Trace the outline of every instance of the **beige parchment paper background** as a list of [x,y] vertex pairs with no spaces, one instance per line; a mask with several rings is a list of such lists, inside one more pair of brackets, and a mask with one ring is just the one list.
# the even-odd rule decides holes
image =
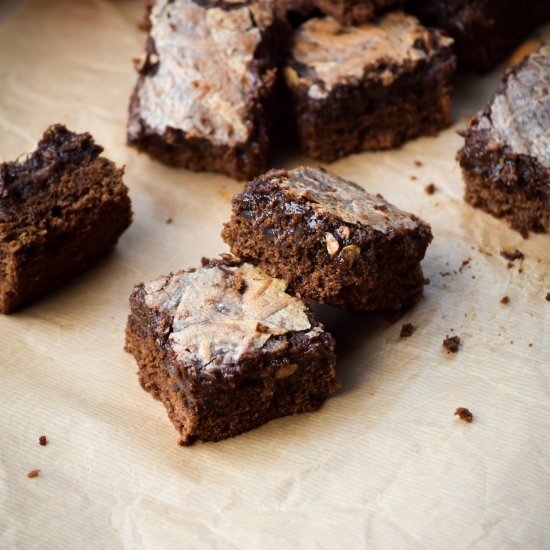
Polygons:
[[[73,549],[256,548],[511,549],[550,548],[550,304],[544,297],[550,290],[550,235],[523,239],[503,223],[463,204],[461,175],[453,158],[462,141],[456,132],[492,93],[499,73],[460,82],[456,96],[456,125],[435,138],[419,139],[396,151],[352,156],[329,168],[431,222],[435,238],[423,266],[431,282],[422,301],[394,325],[381,316],[353,314],[320,307],[319,314],[336,338],[342,389],[319,412],[281,419],[231,440],[182,448],[163,408],[139,387],[134,360],[122,350],[129,294],[134,284],[199,262],[200,258],[228,250],[218,235],[230,211],[230,198],[242,185],[226,177],[167,168],[125,147],[125,127],[128,98],[135,79],[131,59],[142,53],[145,35],[136,28],[143,11],[142,1],[31,0],[4,12],[0,25],[0,159],[9,160],[30,149],[49,123],[63,122],[76,131],[90,131],[112,160],[125,167],[136,219],[113,253],[92,271],[20,313],[0,318],[0,547]],[[440,344],[447,334],[460,334],[464,345],[457,355],[447,355]],[[522,249],[526,259],[508,270],[500,250]],[[452,416],[458,406],[468,407],[476,417],[471,425]],[[418,328],[411,338],[399,339],[400,326],[409,321]],[[27,471],[40,468],[40,478],[27,479]],[[432,196],[423,191],[430,181],[438,187]],[[44,433],[50,442],[41,448],[36,439]],[[507,307],[499,302],[505,294],[511,298]],[[307,160],[294,158],[289,166]]]

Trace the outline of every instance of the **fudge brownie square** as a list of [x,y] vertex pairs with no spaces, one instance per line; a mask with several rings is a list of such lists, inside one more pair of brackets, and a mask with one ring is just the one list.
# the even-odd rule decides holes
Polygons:
[[463,135],[466,143],[458,154],[466,187],[465,200],[472,205],[500,218],[506,219],[512,227],[526,237],[529,232],[550,232],[550,44],[546,43],[516,66],[505,73],[497,91],[484,110],[473,117]]
[[414,303],[422,295],[424,280],[420,263],[432,238],[430,227],[414,215],[401,211],[386,201],[379,195],[373,196],[356,184],[321,169],[302,167],[291,171],[273,170],[249,183],[241,193],[234,196],[232,204],[232,217],[224,227],[222,235],[235,255],[260,267],[270,275],[284,279],[297,293],[317,301],[356,310],[397,310]]
[[203,261],[203,267],[184,271],[137,286],[130,298],[131,310],[127,327],[126,350],[133,354],[139,366],[139,379],[142,387],[165,405],[171,420],[181,435],[181,445],[188,445],[196,440],[215,441],[237,435],[278,417],[317,409],[327,397],[339,387],[334,370],[335,360],[333,339],[314,318],[304,302],[293,296],[283,281],[271,278],[250,264],[239,262],[226,255],[221,260]]
[[113,162],[101,156],[102,148],[96,144],[88,133],[76,134],[59,125],[53,125],[45,132],[36,149],[21,160],[0,164],[0,313],[12,312],[94,264],[115,245],[119,237],[132,221],[131,206],[126,187],[122,181],[123,169],[117,168]]
[[276,88],[277,57],[281,55],[281,43],[284,39],[286,25],[276,3],[266,0],[239,3],[190,0],[156,0],[149,3],[149,33],[145,55],[137,63],[139,78],[131,99],[127,142],[166,164],[192,169],[222,172],[239,179],[250,177],[264,171],[270,147],[271,115]]
[[455,59],[451,47],[452,41],[438,31],[421,26],[414,17],[397,12],[386,15],[369,24],[346,28],[332,18],[318,18],[307,21],[294,34],[290,60],[285,69],[285,81],[291,92],[299,139],[304,152],[317,160],[329,162],[355,152],[390,148],[421,135],[433,135],[450,124],[451,88],[450,81],[455,69]]
[[336,19],[344,25],[350,25],[363,23],[369,21],[382,12],[402,7],[406,0],[312,0],[313,4],[323,13]]
[[423,23],[441,28],[455,39],[455,46],[460,68],[467,71],[484,72],[491,69],[502,60],[526,37],[537,27],[550,19],[550,2],[546,0],[525,0],[521,2],[517,0],[410,0],[407,6]]

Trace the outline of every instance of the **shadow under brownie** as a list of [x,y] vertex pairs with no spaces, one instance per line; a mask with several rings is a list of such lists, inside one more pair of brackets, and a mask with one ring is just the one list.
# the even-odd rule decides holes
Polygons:
[[0,164],[0,313],[12,312],[90,267],[115,246],[120,236],[131,223],[132,215],[128,191],[122,180],[123,170],[116,167],[113,162],[100,155],[103,150],[88,133],[76,134],[59,125],[54,125],[45,132],[36,149],[19,161]]
[[126,332],[126,350],[133,354],[139,366],[139,379],[142,387],[165,405],[171,420],[181,435],[181,445],[188,445],[196,440],[215,441],[237,435],[278,417],[317,409],[327,397],[339,387],[334,370],[335,360],[333,339],[313,317],[306,305],[288,291],[283,281],[269,277],[254,267],[226,256],[221,260],[203,261],[203,267],[180,272],[136,287],[130,299],[131,309]]
[[233,197],[231,219],[224,227],[222,236],[229,245],[233,254],[260,267],[271,275],[284,279],[299,294],[317,301],[356,310],[395,310],[403,308],[417,301],[422,294],[424,281],[420,263],[432,238],[430,227],[414,215],[401,211],[379,196],[373,196],[357,185],[321,169],[303,167],[291,171],[273,170],[249,183],[242,192]]

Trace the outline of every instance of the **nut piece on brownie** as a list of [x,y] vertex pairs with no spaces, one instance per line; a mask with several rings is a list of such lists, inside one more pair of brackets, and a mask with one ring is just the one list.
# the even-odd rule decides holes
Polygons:
[[195,440],[214,441],[237,435],[278,417],[317,409],[327,397],[339,387],[334,370],[335,360],[333,339],[313,317],[305,303],[292,295],[283,281],[269,277],[253,266],[225,256],[220,260],[203,262],[203,267],[179,272],[136,287],[130,299],[131,309],[126,332],[126,349],[134,355],[139,367],[139,379],[142,387],[165,405],[171,420],[181,435],[181,445],[192,444]]
[[88,133],[75,134],[59,124],[49,128],[44,134],[35,150],[19,161],[0,164],[0,312],[7,313],[18,309],[96,263],[98,259],[114,247],[119,237],[130,224],[132,216],[130,199],[122,179],[123,170],[101,155],[103,150]]
[[455,58],[451,48],[452,40],[436,30],[424,28],[414,17],[400,12],[386,14],[370,24],[353,27],[345,27],[331,17],[310,19],[295,31],[289,61],[284,71],[286,83],[290,90],[299,139],[303,151],[311,157],[324,162],[330,162],[355,152],[395,147],[407,140],[423,135],[433,135],[451,123],[451,79],[455,69]]
[[379,196],[373,196],[357,185],[321,169],[304,167],[290,171],[273,170],[249,183],[241,193],[234,196],[232,203],[232,218],[223,228],[222,236],[229,245],[233,254],[260,267],[271,275],[286,280],[296,292],[317,301],[356,310],[396,310],[414,303],[422,294],[424,280],[420,263],[432,238],[430,227],[414,215],[401,211]]
[[149,34],[146,53],[137,65],[140,75],[131,99],[128,132],[129,143],[165,163],[190,169],[222,172],[239,179],[251,177],[264,171],[270,143],[269,117],[276,81],[276,61],[285,29],[275,3],[265,0],[237,3],[229,1],[155,0],[149,4]]
[[505,73],[497,91],[484,110],[473,117],[463,134],[466,145],[457,153],[466,186],[465,200],[475,207],[480,208],[496,217],[506,219],[512,227],[526,237],[529,232],[550,232],[550,43],[546,43],[515,67]]

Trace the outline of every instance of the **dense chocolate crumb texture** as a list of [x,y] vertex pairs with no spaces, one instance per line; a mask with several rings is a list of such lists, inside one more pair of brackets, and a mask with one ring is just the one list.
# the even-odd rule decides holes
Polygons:
[[372,195],[356,184],[318,168],[302,167],[291,171],[273,170],[251,182],[242,192],[233,198],[233,217],[221,233],[234,254],[260,266],[272,275],[283,278],[299,293],[315,300],[354,309],[368,310],[379,309],[399,309],[416,301],[421,294],[424,280],[419,264],[432,237],[430,227],[413,214],[400,210],[380,197]]
[[461,338],[458,336],[451,336],[447,335],[443,342],[443,347],[450,353],[456,353],[459,351],[461,343]]
[[115,245],[119,237],[132,221],[131,206],[127,188],[122,181],[123,169],[118,169],[113,162],[100,155],[103,150],[88,133],[76,134],[59,124],[47,129],[34,151],[16,161],[0,164],[0,312],[11,312],[92,265]]
[[273,91],[276,75],[273,29],[280,23],[274,3],[268,0],[241,1],[157,0],[149,5],[150,30],[146,54],[136,63],[140,76],[131,101],[128,134],[129,142],[164,162],[193,169],[221,171],[240,178],[257,174],[264,167],[268,148],[267,103]]
[[322,99],[327,97],[334,89],[344,85],[355,85],[366,79],[388,86],[405,70],[409,70],[419,63],[428,61],[443,49],[452,45],[452,39],[436,31],[429,30],[422,26],[415,17],[399,12],[386,14],[373,23],[350,27],[344,26],[332,18],[314,18],[303,24],[294,35],[292,47],[292,60],[285,70],[286,81],[290,86],[304,88],[311,99]]
[[288,292],[286,282],[270,277],[251,265],[239,262],[226,256],[222,260],[206,261],[203,267],[160,278],[137,288],[131,299],[132,309],[127,332],[127,349],[134,354],[140,368],[140,379],[142,386],[165,404],[171,419],[181,434],[181,444],[191,444],[195,440],[217,440],[236,435],[277,417],[315,409],[338,387],[334,371],[334,343],[332,338],[312,316],[305,303]]

